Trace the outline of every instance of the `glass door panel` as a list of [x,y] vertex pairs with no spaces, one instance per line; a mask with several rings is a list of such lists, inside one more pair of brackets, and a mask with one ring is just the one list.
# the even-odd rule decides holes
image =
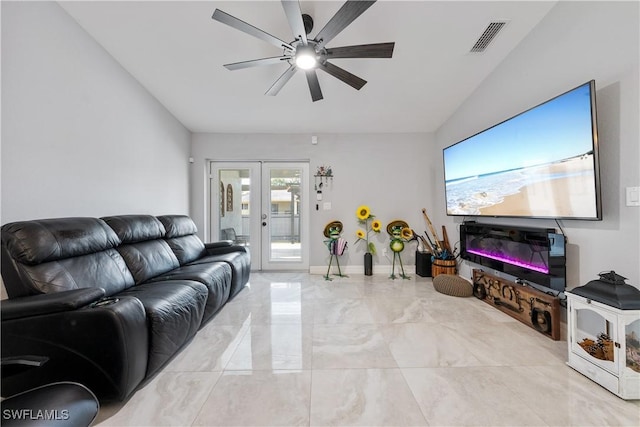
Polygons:
[[210,217],[211,231],[209,237],[210,241],[225,240],[232,240],[235,244],[250,247],[252,256],[258,256],[257,261],[252,262],[252,269],[260,269],[259,257],[260,253],[261,228],[260,223],[260,164],[256,162],[212,162],[210,174]]
[[304,243],[306,236],[305,224],[307,220],[307,206],[306,193],[308,170],[308,163],[263,163],[263,172],[263,267],[274,269],[308,269],[308,249]]
[[572,344],[574,353],[578,354],[596,364],[611,372],[615,372],[616,353],[614,344],[617,338],[617,334],[616,329],[617,325],[615,317],[610,318],[605,313],[593,310],[593,309],[576,305],[574,310],[575,320],[575,336]]

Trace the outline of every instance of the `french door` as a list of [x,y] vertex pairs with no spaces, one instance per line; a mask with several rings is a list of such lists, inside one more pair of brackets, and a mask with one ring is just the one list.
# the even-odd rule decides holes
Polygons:
[[210,162],[210,240],[235,240],[236,244],[245,245],[250,248],[252,263],[252,270],[308,270],[309,264],[308,231],[309,223],[309,203],[307,196],[309,185],[308,177],[309,171],[308,163],[302,162]]

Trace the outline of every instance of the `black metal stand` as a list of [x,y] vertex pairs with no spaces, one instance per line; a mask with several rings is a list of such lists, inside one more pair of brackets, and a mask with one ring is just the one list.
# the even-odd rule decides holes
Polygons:
[[424,252],[416,251],[416,274],[422,277],[432,277],[432,264],[431,260],[432,254],[428,252]]

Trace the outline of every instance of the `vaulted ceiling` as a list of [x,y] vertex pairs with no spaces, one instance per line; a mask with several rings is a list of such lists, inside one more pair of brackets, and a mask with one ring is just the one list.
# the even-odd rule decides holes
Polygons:
[[[289,66],[282,64],[231,71],[224,68],[223,64],[280,55],[281,51],[275,46],[211,19],[213,12],[218,8],[285,41],[292,41],[293,37],[281,2],[273,1],[78,1],[58,2],[74,19],[183,124],[194,132],[292,133],[430,132],[437,129],[527,35],[535,28],[554,5],[556,1],[378,1],[329,43],[329,47],[388,42],[396,42],[392,59],[334,59],[333,63],[369,82],[359,91],[321,71],[317,71],[324,99],[312,103],[304,73],[297,73],[276,96],[266,96],[265,92]],[[304,1],[300,2],[302,12],[311,15],[315,23],[311,36],[315,35],[343,5],[342,1]],[[470,53],[471,48],[490,23],[503,20],[507,23],[483,53]]]

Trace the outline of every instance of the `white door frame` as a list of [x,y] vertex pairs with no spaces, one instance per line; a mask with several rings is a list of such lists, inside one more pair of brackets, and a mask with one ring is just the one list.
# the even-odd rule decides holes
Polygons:
[[[251,209],[249,223],[251,246],[252,270],[292,270],[309,271],[309,249],[310,245],[309,236],[310,218],[309,161],[222,161],[210,160],[208,167],[209,173],[207,198],[209,198],[207,213],[209,228],[209,241],[220,241],[220,200],[219,171],[227,169],[249,169],[251,177],[250,198],[250,207],[259,207]],[[270,259],[270,232],[271,216],[269,172],[272,168],[300,168],[301,172],[300,183],[300,202],[299,206],[300,230],[300,260],[291,260]],[[261,226],[264,220],[267,226]],[[241,193],[236,196],[241,198]]]

